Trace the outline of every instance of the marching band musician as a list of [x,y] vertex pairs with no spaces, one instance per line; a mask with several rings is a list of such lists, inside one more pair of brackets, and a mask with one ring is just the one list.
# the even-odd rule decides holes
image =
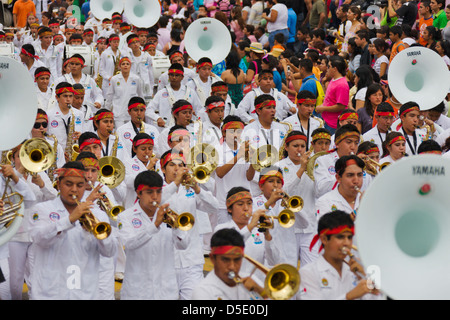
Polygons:
[[141,49],[140,41],[138,35],[134,34],[130,34],[126,39],[128,47],[122,50],[124,56],[128,56],[131,61],[131,72],[135,74],[142,80],[143,84],[143,90],[144,96],[149,98],[153,96],[153,88],[155,84],[154,76],[153,71],[153,61],[151,56],[146,52]]
[[313,112],[316,104],[316,99],[314,94],[310,91],[306,90],[303,90],[297,93],[297,113],[284,119],[285,122],[291,123],[293,130],[297,130],[301,132],[306,135],[307,139],[306,144],[306,151],[308,151],[310,147],[311,136],[313,131],[318,128],[323,126],[319,118],[313,116]]
[[382,145],[386,138],[387,133],[391,130],[391,126],[394,120],[394,115],[395,115],[393,107],[389,103],[383,102],[377,106],[374,114],[374,118],[377,124],[371,129],[364,133],[363,136],[364,141],[369,141],[375,143],[378,147],[379,150],[382,150]]
[[[233,229],[239,232],[245,241],[246,253],[254,259],[264,265],[274,265],[274,262],[270,260],[272,256],[270,243],[272,239],[269,229],[265,228],[263,232],[259,232],[258,225],[266,213],[266,209],[260,209],[253,212],[253,201],[252,196],[249,190],[242,187],[234,187],[227,192],[226,199],[226,204],[228,212],[231,217],[230,221],[225,223],[220,224],[215,228],[214,232],[223,229]],[[244,277],[252,276],[254,267],[249,261],[243,261],[240,269],[239,276]],[[257,272],[253,279],[261,284],[264,282],[265,275],[261,272]]]
[[131,71],[132,63],[129,57],[125,56],[119,60],[118,66],[119,64],[120,73],[112,76],[109,83],[109,87],[106,91],[105,98],[105,107],[114,112],[114,119],[118,128],[130,119],[126,106],[131,98],[136,96],[144,98],[144,83],[140,77]]
[[[189,300],[193,289],[197,283],[203,279],[203,268],[205,261],[203,254],[203,246],[202,235],[207,231],[211,232],[211,226],[209,220],[208,214],[213,215],[217,212],[218,202],[211,192],[202,187],[194,180],[186,177],[192,174],[188,170],[185,158],[181,152],[169,150],[161,156],[160,165],[164,177],[163,192],[170,208],[179,214],[185,212],[189,212],[194,218],[195,222],[190,231],[191,240],[186,248],[182,250],[175,250],[175,265],[181,300]],[[185,172],[180,181],[180,171]],[[184,181],[193,185],[183,185]]]
[[83,112],[84,116],[84,121],[83,126],[85,131],[94,131],[93,125],[91,119],[93,117],[94,113],[92,109],[86,104],[84,104],[85,96],[85,89],[83,85],[79,83],[75,83],[74,85],[73,83],[74,95],[72,105],[74,108],[79,110]]
[[82,72],[85,64],[85,59],[82,55],[78,54],[73,54],[67,61],[70,72],[63,75],[55,80],[55,85],[61,82],[67,82],[73,85],[77,83],[83,85],[85,93],[84,94],[84,103],[90,107],[92,112],[95,112],[102,107],[104,102],[104,98],[101,89],[97,85],[94,79],[89,75]]
[[175,125],[163,129],[158,136],[157,145],[158,156],[159,156],[171,148],[169,142],[170,136],[169,134],[174,126],[180,126],[186,129],[193,138],[189,140],[192,146],[197,140],[198,136],[195,130],[199,130],[198,126],[192,119],[194,113],[194,109],[192,105],[189,101],[181,99],[176,101],[172,106],[171,111],[174,121]]
[[35,78],[38,100],[38,108],[39,108],[45,111],[49,110],[54,107],[56,103],[55,92],[54,94],[55,89],[54,86],[49,86],[51,77],[50,70],[45,67],[40,67],[35,70],[34,78]]
[[406,155],[406,141],[402,133],[394,131],[387,134],[386,139],[383,144],[383,155],[380,161],[381,166],[386,163],[392,163],[401,159]]
[[[214,268],[195,288],[192,295],[192,300],[252,300],[256,298],[261,299],[266,296],[263,293],[263,288],[256,283],[251,277],[242,278],[242,285],[237,284],[235,280],[230,276],[232,271],[233,275],[238,275],[243,261],[245,242],[241,234],[236,229],[226,229],[219,230],[213,234],[210,245],[211,249],[210,258]],[[253,293],[257,293],[256,297]]]
[[368,282],[368,280],[359,278],[352,270],[357,270],[358,274],[364,274],[364,268],[354,259],[350,259],[348,263],[343,262],[347,255],[344,250],[348,250],[352,247],[354,232],[354,224],[348,213],[339,210],[324,214],[318,223],[317,235],[311,245],[312,250],[315,250],[314,243],[320,244],[320,251],[324,250],[316,261],[300,268],[301,285],[297,295],[297,299],[304,300],[328,300],[381,299],[380,292],[372,287],[373,283]]
[[78,141],[79,151],[82,152],[90,152],[96,155],[97,159],[100,159],[102,156],[102,144],[97,134],[91,131],[87,131],[83,133],[79,137]]
[[24,44],[21,48],[19,56],[20,60],[23,64],[28,70],[31,76],[34,77],[35,75],[36,70],[39,68],[45,67],[44,63],[43,63],[39,59],[39,57],[35,55],[35,51],[34,47],[30,44]]
[[53,34],[52,30],[48,27],[41,27],[38,32],[39,37],[39,41],[34,44],[35,51],[40,60],[51,72],[55,79],[63,74],[58,66],[58,61],[62,59],[64,48],[64,42],[60,43],[56,47],[52,44],[53,38]]
[[354,219],[360,202],[361,194],[359,191],[362,187],[365,163],[361,158],[355,155],[341,156],[336,162],[335,166],[336,174],[335,174],[337,185],[333,189],[317,199],[315,203],[316,211],[316,216],[318,220],[325,214],[337,210],[341,210],[349,213]]
[[[275,166],[271,166],[262,169],[260,173],[258,185],[262,192],[257,196],[253,196],[253,210],[263,209],[267,210],[267,216],[276,216],[284,209],[281,201],[285,194],[284,187],[284,176],[281,168]],[[272,234],[273,240],[273,260],[275,264],[282,263],[287,263],[297,267],[298,261],[298,254],[295,231],[295,227],[285,228],[281,227],[279,222],[275,222]],[[300,215],[296,215],[297,225],[300,228],[306,228],[308,224],[307,218]]]
[[[154,141],[157,141],[159,134],[159,130],[152,125],[144,122],[146,109],[147,107],[143,98],[139,97],[132,97],[128,103],[128,113],[130,117],[130,121],[117,128],[117,133],[121,143],[124,149],[123,153],[125,158],[131,157],[132,146],[132,142],[135,136],[140,132],[144,132],[150,135]],[[153,151],[155,154],[159,154],[157,150],[157,145],[155,145]]]
[[314,150],[306,151],[306,144],[308,139],[305,134],[296,130],[290,132],[285,140],[284,158],[275,165],[283,170],[283,174],[285,183],[284,188],[287,194],[300,196],[303,200],[303,207],[300,214],[306,219],[308,223],[306,227],[304,222],[300,219],[296,219],[294,227],[297,241],[297,249],[300,259],[300,264],[304,265],[316,259],[316,255],[308,249],[316,226],[316,221],[314,203],[314,182],[307,176],[307,164],[310,156]]
[[29,280],[29,276],[32,269],[32,263],[31,240],[28,231],[29,216],[31,212],[32,205],[44,201],[56,198],[57,192],[53,187],[52,183],[48,176],[45,172],[38,172],[35,174],[28,172],[22,165],[19,153],[22,143],[16,147],[12,149],[12,163],[18,177],[26,183],[28,188],[34,193],[35,200],[26,199],[25,208],[25,218],[16,234],[12,237],[8,243],[9,249],[9,258],[10,276],[11,296],[12,300],[21,300],[22,296],[24,280],[30,285]]
[[[173,51],[169,56],[170,64],[179,64],[183,66],[185,65],[185,60],[182,52],[178,51]],[[170,82],[170,67],[169,70],[162,73],[159,78],[157,89],[159,91],[165,88]],[[182,81],[181,79],[181,84],[186,85],[190,80],[194,78],[196,74],[194,70],[187,68],[188,67],[183,67],[183,72],[184,75]],[[148,39],[151,41],[151,38]],[[158,50],[155,51],[158,53]]]
[[48,131],[49,134],[54,134],[58,141],[65,151],[66,160],[70,156],[68,151],[73,145],[65,143],[68,141],[76,141],[84,131],[83,126],[83,122],[84,114],[79,110],[72,107],[71,105],[73,101],[74,91],[73,86],[67,82],[60,82],[55,89],[55,94],[57,102],[56,106],[47,112],[50,125]]
[[196,65],[196,69],[197,73],[194,77],[187,82],[187,84],[190,88],[196,92],[199,98],[203,106],[206,100],[210,95],[212,82],[213,83],[221,79],[211,72],[213,65],[211,59],[207,58],[208,57],[204,57],[199,59]]
[[[329,150],[329,154],[317,158],[314,168],[314,177],[315,181],[314,186],[316,199],[320,198],[321,196],[330,191],[335,187],[336,183],[335,173],[336,175],[335,164],[340,157],[348,155],[356,154],[360,139],[360,134],[355,125],[347,124],[336,130],[335,139],[336,148]],[[367,174],[364,179],[369,181],[362,187],[363,191],[370,181]]]
[[131,158],[126,159],[124,163],[125,167],[125,177],[123,183],[126,189],[126,194],[123,200],[125,208],[129,208],[134,205],[135,198],[134,194],[135,190],[133,190],[134,186],[133,184],[136,177],[140,172],[148,170],[154,170],[155,165],[158,160],[156,157],[152,157],[154,144],[153,138],[145,133],[138,133],[133,140],[133,144]]
[[[99,169],[99,163],[97,158],[92,152],[82,152],[77,156],[76,160],[82,163],[86,170],[85,176],[87,181],[86,190],[83,196],[82,201],[86,202],[87,201],[91,202],[99,209],[104,211],[104,208],[99,205],[97,200],[101,199],[105,195],[108,200],[110,201],[112,206],[116,206],[117,204],[111,191],[107,186],[102,186],[98,180]],[[99,282],[99,291],[97,299],[102,300],[114,300],[114,281],[115,265],[114,261],[115,257],[105,257],[101,256],[100,259]],[[117,228],[115,221],[108,216],[111,227],[115,229]],[[117,250],[123,250],[119,245]]]
[[[188,247],[190,239],[190,231],[185,231],[178,228],[168,228],[164,221],[165,215],[170,206],[163,200],[163,179],[157,172],[146,170],[137,175],[134,182],[134,187],[137,198],[137,202],[119,215],[120,223],[119,232],[122,242],[125,247],[126,263],[123,284],[120,292],[122,300],[175,300],[179,298],[179,289],[175,267],[175,249],[182,250]],[[181,170],[178,178],[181,179]]]
[[418,149],[418,154],[431,154],[442,155],[442,149],[441,147],[436,141],[432,140],[427,140],[422,142]]
[[373,175],[378,172],[379,168],[375,164],[380,162],[380,157],[381,155],[380,150],[376,144],[370,141],[364,141],[358,146],[357,155],[359,157],[364,161],[366,162],[365,165],[365,169],[366,173]]
[[[337,129],[346,124],[351,124],[357,127],[357,125],[359,117],[358,113],[353,109],[349,108],[344,110],[339,114],[337,122]],[[331,137],[331,148],[335,148],[335,132]]]
[[218,96],[222,98],[225,102],[224,116],[233,115],[234,115],[236,111],[236,107],[228,93],[228,85],[223,81],[217,81],[211,84],[211,96]]
[[205,104],[205,112],[207,116],[203,121],[202,133],[201,142],[209,144],[214,146],[216,145],[220,145],[222,140],[222,132],[221,128],[222,122],[224,118],[224,113],[225,103],[223,99],[217,96],[211,96],[206,99]]
[[170,113],[175,103],[179,100],[184,100],[189,102],[193,109],[193,112],[197,114],[201,110],[202,106],[196,92],[181,82],[184,78],[184,68],[181,64],[175,63],[170,66],[168,71],[169,79],[169,83],[164,87],[156,92],[154,97],[149,104],[146,115],[148,119],[152,121],[158,128],[161,132],[166,127],[171,127],[173,124],[172,114]]
[[401,122],[397,128],[392,129],[402,133],[406,142],[406,154],[410,156],[417,154],[417,149],[421,142],[429,138],[423,136],[418,128],[419,124],[420,109],[417,103],[413,102],[408,102],[403,104],[400,108],[399,115]]
[[115,75],[116,68],[116,64],[121,59],[121,53],[119,49],[118,50],[120,40],[117,34],[114,33],[108,36],[107,43],[107,48],[103,52],[100,57],[99,62],[99,74],[102,78],[101,88],[105,97],[108,89],[109,91],[109,86],[111,78]]
[[58,169],[58,184],[59,196],[52,200],[36,204],[33,209],[29,230],[35,251],[33,269],[31,276],[32,291],[30,296],[31,300],[75,300],[94,300],[98,298],[98,290],[100,263],[100,256],[113,257],[117,251],[117,238],[112,234],[104,239],[98,239],[92,235],[88,236],[78,220],[85,215],[90,213],[101,221],[108,222],[107,214],[94,207],[91,201],[78,203],[83,196],[86,186],[85,169],[82,163],[76,162],[67,162],[64,167]]
[[123,147],[119,139],[118,141],[115,140],[119,138],[113,133],[115,128],[114,114],[110,111],[106,109],[100,109],[95,114],[92,119],[94,130],[101,142],[102,150],[102,157],[110,156],[114,156],[120,159],[124,159],[125,157]]
[[218,224],[226,223],[230,220],[230,216],[225,205],[227,201],[225,197],[228,191],[234,187],[241,186],[250,190],[250,181],[254,178],[255,171],[248,161],[245,160],[245,156],[249,151],[249,142],[242,142],[241,136],[245,125],[239,117],[229,115],[223,120],[222,129],[223,143],[215,146],[218,151],[219,157],[218,165],[212,176],[214,176],[216,196],[219,203],[218,208],[217,220],[215,221],[213,216],[211,221],[213,228]]
[[297,111],[294,105],[287,96],[280,92],[275,88],[273,88],[273,70],[262,70],[258,75],[258,87],[246,94],[237,107],[236,113],[241,119],[247,123],[257,120],[254,110],[256,110],[256,99],[262,95],[271,95],[276,103],[275,108],[276,113],[275,117],[280,120],[282,120],[293,114]]
[[317,128],[312,132],[311,141],[311,149],[313,150],[310,156],[312,156],[317,153],[323,151],[329,151],[329,150],[331,143],[331,135],[329,131],[327,129],[323,128]]

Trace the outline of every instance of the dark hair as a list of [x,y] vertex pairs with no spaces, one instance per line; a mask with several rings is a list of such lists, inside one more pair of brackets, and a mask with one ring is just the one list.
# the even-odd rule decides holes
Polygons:
[[130,98],[130,99],[128,103],[128,106],[130,106],[136,103],[139,103],[146,104],[144,99],[138,96],[137,96]]
[[47,72],[51,73],[51,71],[46,67],[38,67],[35,71],[34,76],[35,76],[42,72]]
[[268,94],[261,94],[255,98],[254,104],[255,106],[265,101],[273,100],[275,101],[274,97],[272,95]]
[[241,234],[237,231],[235,229],[231,229],[225,228],[226,229],[221,229],[217,231],[213,234],[211,238],[210,245],[212,247],[224,246],[229,245],[243,247],[245,247],[245,243],[243,238]]
[[[318,128],[312,131],[314,132],[311,133],[311,137],[312,137],[317,134],[320,133],[326,133],[331,135],[330,131],[324,128]],[[314,143],[314,141],[311,141],[311,143]]]
[[[225,102],[221,97],[217,96],[209,96],[205,101],[205,107],[212,103],[217,102]],[[209,112],[208,110],[207,112]]]
[[361,143],[360,143],[357,150],[357,154],[362,153],[367,154],[367,151],[371,149],[376,147],[378,148],[377,144],[374,143],[370,141],[365,141]]
[[420,109],[419,105],[416,102],[410,101],[405,103],[400,107],[399,112],[399,116],[405,111],[408,109],[412,108],[413,107],[418,107]]
[[345,124],[337,129],[335,133],[335,140],[343,134],[349,132],[354,132],[360,135],[360,133],[358,129],[355,125],[349,124]]
[[63,82],[58,83],[58,84],[55,89],[57,90],[61,88],[67,88],[65,87],[72,88],[73,88],[72,84],[63,81]]
[[[99,109],[95,114],[96,115],[98,115],[104,112],[110,112],[110,110],[103,108]],[[93,120],[93,125],[94,131],[97,131],[98,127],[97,126],[100,121],[101,120]]]
[[92,158],[97,159],[96,155],[94,153],[86,151],[82,151],[84,152],[80,152],[76,158],[76,161],[79,161],[86,158]]
[[346,169],[348,160],[355,160],[358,167],[359,167],[363,170],[364,170],[365,164],[363,160],[359,157],[355,155],[350,155],[346,156],[343,156],[338,159],[335,164],[335,171],[338,176],[342,177]]
[[370,36],[368,32],[366,30],[362,29],[362,30],[357,31],[356,34],[360,39],[364,39],[367,41],[365,42],[370,42]]
[[172,114],[173,114],[173,113],[177,108],[187,105],[192,105],[189,101],[182,99],[180,99],[176,101],[173,105],[171,110]]
[[316,99],[316,98],[315,94],[308,90],[302,90],[297,93],[297,99]]
[[347,65],[345,61],[345,59],[340,56],[331,56],[329,59],[329,61],[332,67],[335,67],[337,70],[341,75],[345,75],[346,73]]
[[313,61],[310,59],[304,58],[299,60],[299,68],[302,67],[304,68],[306,72],[311,73],[312,73],[313,67]]
[[383,94],[383,101],[384,99],[384,93],[380,84],[378,83],[371,83],[367,88],[364,105],[364,107],[366,111],[369,116],[373,117],[375,111],[369,99],[369,97],[379,91]]
[[226,123],[230,122],[234,122],[235,121],[240,122],[245,125],[245,123],[239,116],[233,115],[229,115],[225,117],[222,123],[222,128]]
[[270,167],[266,167],[262,169],[261,169],[259,177],[259,181],[263,178],[265,174],[271,171],[277,171],[283,175],[283,170],[280,168],[276,166],[268,166]]
[[[68,161],[70,162],[66,162],[62,167],[63,168],[70,169],[68,168],[81,170],[83,171],[87,171],[86,170],[84,166],[81,162],[77,161]],[[62,181],[60,180],[64,177],[58,177],[58,181]]]
[[424,153],[432,151],[437,151],[442,152],[442,149],[438,142],[434,141],[436,140],[428,139],[430,140],[426,140],[421,143],[418,148],[417,153],[418,154]]
[[160,174],[155,171],[147,170],[139,173],[135,178],[134,183],[134,187],[135,191],[136,191],[139,185],[145,185],[151,187],[153,187],[162,188],[163,184],[163,179]]
[[78,145],[81,145],[85,140],[93,138],[95,139],[99,139],[98,135],[91,131],[86,131],[81,134],[78,140]]
[[347,213],[341,210],[337,210],[325,214],[319,219],[318,224],[318,234],[321,234],[322,231],[326,229],[333,229],[346,225],[350,227],[354,227],[354,223],[349,213]]
[[[230,198],[230,197],[239,192],[243,192],[244,191],[249,192],[250,190],[240,186],[236,186],[238,187],[233,187],[227,192],[226,199]],[[231,214],[230,211],[229,214]]]
[[389,29],[389,32],[395,35],[399,35],[397,36],[401,37],[403,32],[401,26],[397,25],[393,26]]
[[394,112],[394,108],[388,103],[384,101],[377,106],[376,111],[379,112]]
[[[148,134],[144,132],[140,132],[136,134],[137,135],[133,138],[133,142],[132,144],[134,147],[135,142],[141,139],[149,139],[153,140],[153,138]],[[131,148],[131,157],[133,158],[136,154],[133,149],[135,147]]]
[[389,151],[388,151],[387,147],[394,138],[401,136],[403,136],[403,134],[399,132],[395,131],[392,131],[387,134],[385,139],[382,144],[382,149],[383,153],[382,157],[385,157],[389,155]]
[[[305,134],[303,132],[295,130],[292,130],[287,136],[286,138],[293,136],[303,136],[305,137],[305,141],[306,143],[307,138]],[[284,148],[283,157],[284,158],[286,158],[288,155],[287,149],[286,151]],[[289,141],[291,142],[286,143],[286,147],[287,146],[293,141]]]

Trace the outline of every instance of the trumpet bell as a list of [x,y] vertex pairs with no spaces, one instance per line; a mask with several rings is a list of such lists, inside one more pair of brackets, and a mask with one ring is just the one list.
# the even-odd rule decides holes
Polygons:
[[109,237],[111,233],[111,228],[110,224],[104,222],[100,222],[95,225],[92,232],[95,237],[99,240],[103,240]]
[[403,104],[409,101],[413,101],[419,104],[420,110],[428,110],[436,106],[445,99],[449,90],[450,74],[444,60],[434,51],[428,48],[422,47],[409,47],[397,54],[389,66],[388,75],[388,81],[390,90],[397,100]]
[[112,19],[112,14],[116,12],[121,13],[123,13],[122,12],[124,8],[124,4],[123,0],[91,0],[90,3],[90,9],[95,18],[96,18],[101,21],[106,18]]
[[277,162],[278,162],[278,149],[271,145],[263,145],[252,152],[250,156],[250,162],[255,170],[259,172],[260,171],[264,168],[269,167]]
[[393,163],[379,173],[366,190],[360,204],[355,222],[355,239],[362,264],[367,270],[367,274],[371,273],[375,276],[374,281],[387,296],[397,300],[450,299],[450,294],[448,289],[449,279],[441,276],[447,273],[450,266],[450,256],[442,253],[447,251],[450,235],[447,231],[450,226],[448,186],[450,182],[450,160],[442,156],[430,155],[417,155],[408,157]]
[[279,213],[278,218],[279,224],[284,228],[288,228],[292,227],[295,223],[295,215],[293,211],[289,209],[284,209]]
[[52,146],[44,139],[38,138],[34,138],[28,140],[23,143],[21,147],[19,152],[19,156],[21,163],[25,169],[33,173],[44,171],[50,168],[56,159],[56,156]]
[[184,41],[186,50],[190,57],[197,62],[201,57],[207,57],[211,59],[213,64],[214,65],[224,60],[227,56],[231,48],[232,42],[230,33],[227,27],[217,19],[204,17],[196,20],[190,24],[186,31]]
[[299,196],[292,196],[288,199],[287,204],[288,208],[294,212],[298,212],[301,211],[304,205],[304,203],[303,199]]
[[115,188],[124,180],[125,176],[125,167],[121,160],[115,157],[108,156],[100,158],[99,163],[99,167],[100,167],[98,180],[103,184],[111,188]]
[[300,276],[298,270],[294,267],[288,264],[281,264],[277,265],[268,272],[265,279],[265,287],[270,297],[275,300],[287,300],[291,298],[296,294],[299,289],[300,283]]
[[209,180],[211,171],[210,170],[210,169],[205,166],[198,166],[193,169],[193,175],[194,179],[196,182],[201,184],[205,183]]
[[194,227],[195,220],[194,216],[190,213],[189,212],[185,212],[179,215],[178,215],[177,219],[178,229],[186,231],[192,229],[193,225]]

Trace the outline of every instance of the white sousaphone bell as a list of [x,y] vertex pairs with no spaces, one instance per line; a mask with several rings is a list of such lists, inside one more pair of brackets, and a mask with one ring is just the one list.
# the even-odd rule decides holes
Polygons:
[[401,51],[394,58],[389,66],[388,75],[389,88],[396,99],[402,104],[411,101],[418,103],[421,110],[428,110],[435,107],[444,100],[450,88],[450,72],[444,60],[435,52],[428,48],[413,46]]
[[139,28],[149,28],[157,23],[161,15],[161,6],[158,0],[126,0],[124,3],[124,14],[129,22],[131,24]]
[[213,64],[214,65],[224,60],[230,52],[232,42],[230,33],[228,29],[223,23],[216,19],[212,18],[199,18],[189,25],[186,31],[184,39],[186,51],[193,60],[197,62],[201,57],[207,57],[211,59]]
[[96,18],[101,21],[106,18],[110,19],[112,18],[112,14],[116,12],[121,13],[124,9],[124,1],[122,0],[91,0],[90,3],[90,9],[95,18]]
[[367,270],[366,275],[373,273],[370,277],[388,297],[400,300],[445,300],[450,299],[449,283],[450,255],[447,254],[450,242],[450,198],[448,194],[448,187],[450,183],[450,159],[437,155],[417,155],[402,159],[385,168],[371,183],[362,198],[355,222],[355,240],[362,263]]
[[[14,148],[23,142],[29,135],[36,119],[38,101],[34,82],[29,72],[23,64],[11,58],[0,56],[0,151],[7,151]],[[4,213],[0,212],[0,242],[0,246],[8,241],[17,231],[21,224],[24,212],[23,205],[20,204],[10,205],[11,211],[9,214],[13,219],[5,219],[7,208],[7,198],[4,199],[5,204]],[[17,207],[17,210],[12,210],[12,207]],[[0,191],[4,194],[7,192]]]

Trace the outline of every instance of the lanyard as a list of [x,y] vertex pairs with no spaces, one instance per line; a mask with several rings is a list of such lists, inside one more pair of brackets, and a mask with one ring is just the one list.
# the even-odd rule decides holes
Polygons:
[[304,132],[300,117],[299,117],[297,113],[297,116],[299,120],[301,132],[306,135],[307,138],[306,145],[306,151],[309,151],[309,147],[310,131],[310,118],[308,118],[308,121],[307,134],[304,133],[306,132]]
[[109,136],[108,139],[106,141],[106,150],[103,149],[103,146],[102,148],[102,152],[103,156],[108,156],[109,148]]
[[262,128],[260,129],[266,141],[267,145],[271,145],[272,143],[270,141],[274,141],[273,140],[273,134],[272,130],[269,129],[269,133],[270,142],[267,136],[264,129]]
[[408,136],[404,130],[403,126],[402,129],[402,130],[404,134],[406,140],[410,148],[413,155],[417,154],[416,153],[417,142],[417,138],[415,134],[415,130],[413,133],[413,137],[414,149],[411,144]]

